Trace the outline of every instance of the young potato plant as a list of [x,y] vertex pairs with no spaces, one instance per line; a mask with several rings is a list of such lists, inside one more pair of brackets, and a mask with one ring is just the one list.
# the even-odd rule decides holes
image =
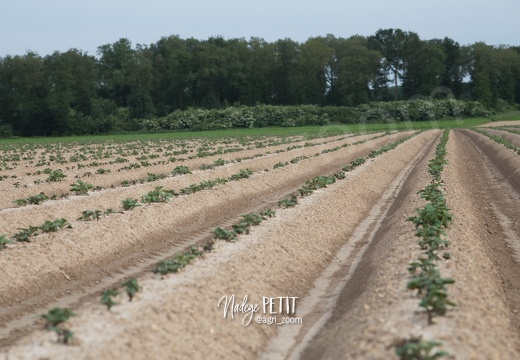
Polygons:
[[334,174],[334,177],[339,180],[341,180],[346,179],[346,175],[344,171],[340,171],[340,172]]
[[205,252],[209,252],[213,251],[215,242],[211,240],[209,241],[204,245],[203,250]]
[[254,172],[249,169],[242,169],[238,170],[240,171],[239,173],[231,175],[229,179],[229,180],[236,181],[245,178],[249,178],[253,173]]
[[139,206],[141,206],[137,199],[129,198],[125,198],[127,199],[122,200],[122,207],[125,211],[132,210]]
[[298,191],[301,197],[304,197],[313,193],[315,189],[307,185],[302,186],[304,187],[298,189]]
[[239,222],[241,223],[232,225],[233,231],[234,232],[237,234],[249,234],[249,229],[251,224],[250,224],[246,222]]
[[111,172],[111,170],[100,168],[101,169],[97,169],[95,173],[99,175],[106,174],[112,173]]
[[255,213],[250,213],[241,216],[245,219],[242,221],[250,225],[259,225],[263,220],[263,219],[262,215]]
[[61,229],[66,227],[67,228],[72,228],[72,226],[66,219],[62,218],[58,218],[53,221],[49,221],[49,220],[45,221],[40,227],[40,230],[45,233],[52,232],[56,232]]
[[264,220],[268,218],[273,217],[276,215],[276,211],[271,209],[267,209],[262,211],[261,210],[260,214]]
[[38,205],[42,202],[49,200],[49,198],[44,192],[40,192],[42,193],[36,195],[25,198],[17,199],[12,202],[18,205],[23,206],[30,204],[34,204]]
[[278,204],[279,206],[284,208],[293,207],[297,205],[298,201],[297,197],[295,195],[291,195],[291,196],[278,201]]
[[[64,172],[60,169],[58,170],[56,170],[48,172],[49,175],[47,179],[47,182],[58,182],[65,178],[67,175],[63,173]],[[44,173],[47,173],[45,170]]]
[[204,252],[193,246],[191,246],[189,250],[183,253],[177,253],[173,259],[169,260],[162,261],[156,265],[154,272],[163,275],[170,273],[175,273],[177,272],[189,264],[193,260],[203,255]]
[[236,237],[237,233],[234,231],[229,231],[218,227],[213,231],[214,237],[214,238],[229,241],[236,241]]
[[30,237],[39,235],[39,232],[40,228],[38,227],[33,226],[29,226],[29,228],[18,228],[20,231],[11,238],[12,240],[20,242],[28,242],[30,241]]
[[280,162],[276,164],[272,167],[275,169],[287,166],[288,165],[290,164],[287,162],[284,163]]
[[435,347],[442,345],[440,342],[434,341],[422,341],[421,337],[415,338],[413,337],[409,339],[404,339],[396,345],[395,350],[396,355],[399,356],[399,360],[433,360],[450,355],[444,351],[437,351],[433,353],[432,352]]
[[173,190],[166,190],[161,186],[156,186],[153,190],[142,196],[141,201],[144,203],[153,203],[168,202],[172,197],[179,195]]
[[137,279],[133,278],[131,278],[122,284],[125,290],[125,291],[129,298],[129,301],[132,301],[134,296],[138,291],[142,289],[142,288],[138,283]]
[[147,182],[151,182],[163,179],[167,176],[163,174],[156,174],[148,173],[147,176],[148,177],[144,180]]
[[343,171],[348,172],[353,170],[357,167],[365,163],[366,159],[364,158],[359,158],[355,160],[354,160],[349,164],[351,165],[347,165],[342,168]]
[[76,183],[74,183],[70,184],[71,190],[69,190],[79,195],[88,195],[89,190],[93,189],[95,187],[92,184],[83,182],[80,178]]
[[195,193],[202,190],[201,186],[198,184],[191,184],[190,186],[183,188],[180,190],[180,194],[185,195],[187,195]]
[[104,213],[100,210],[86,210],[82,212],[82,216],[77,219],[78,221],[82,221],[99,220],[103,214]]
[[176,166],[172,172],[172,176],[178,175],[191,174],[191,172],[188,167],[189,166]]
[[6,237],[7,235],[3,234],[5,235],[0,235],[0,249],[4,249],[5,248],[7,244],[11,243],[13,242]]
[[450,278],[442,278],[438,270],[434,264],[431,264],[425,268],[423,266],[420,273],[416,274],[412,264],[409,268],[410,272],[415,275],[407,284],[407,288],[411,290],[416,290],[418,295],[423,295],[419,306],[424,308],[427,312],[429,325],[433,324],[433,316],[441,316],[446,314],[448,306],[456,307],[456,303],[448,299],[447,289],[445,285],[453,284],[454,280]]
[[54,331],[58,336],[58,341],[63,343],[68,344],[73,337],[73,332],[60,326],[71,318],[77,315],[69,309],[56,307],[52,309],[46,314],[42,314],[40,317],[46,321],[44,326],[46,330],[50,331]]
[[112,306],[116,305],[117,303],[111,298],[119,295],[119,291],[116,289],[109,289],[104,291],[101,297],[100,302],[101,304],[106,305],[108,310],[110,310]]

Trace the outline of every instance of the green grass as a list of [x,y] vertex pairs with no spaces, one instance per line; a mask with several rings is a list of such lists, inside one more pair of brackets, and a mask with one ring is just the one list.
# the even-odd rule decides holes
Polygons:
[[120,142],[144,140],[207,139],[214,140],[224,138],[235,137],[284,136],[313,135],[317,134],[330,135],[336,135],[365,132],[400,130],[420,130],[454,128],[468,128],[490,122],[490,119],[484,118],[473,119],[426,121],[404,122],[377,124],[354,124],[344,125],[344,124],[320,126],[291,127],[277,128],[246,128],[196,132],[192,131],[184,131],[149,133],[133,133],[117,135],[98,135],[86,136],[22,138],[0,139],[0,145],[7,144],[35,144],[68,143],[74,142],[80,143],[114,141],[115,142]]
[[491,118],[492,121],[499,121],[516,120],[520,120],[520,111],[511,111],[513,112],[509,112],[502,114],[493,115]]

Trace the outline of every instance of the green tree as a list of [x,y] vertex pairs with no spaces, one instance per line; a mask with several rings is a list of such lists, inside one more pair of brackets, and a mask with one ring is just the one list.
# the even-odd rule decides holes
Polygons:
[[151,45],[153,72],[153,85],[151,93],[152,99],[157,111],[157,115],[164,116],[176,109],[181,109],[185,107],[188,101],[186,91],[188,84],[187,78],[191,61],[191,55],[186,45],[186,42],[178,36],[162,37],[157,43]]
[[367,39],[360,36],[355,36],[348,39],[343,39],[339,41],[336,51],[338,62],[338,76],[336,89],[339,93],[340,105],[347,106],[355,106],[370,101],[370,87],[376,79],[379,71],[381,60],[381,55],[378,51],[370,50],[367,46]]
[[404,64],[404,58],[405,44],[408,34],[400,29],[381,29],[376,32],[377,33],[369,38],[369,45],[371,49],[379,51],[383,58],[382,64],[383,72],[392,79],[394,88],[394,96],[395,100],[399,100],[399,80],[403,78]]
[[2,121],[12,126],[15,132],[25,136],[42,135],[49,135],[52,129],[49,116],[46,105],[48,90],[46,86],[45,66],[41,57],[33,52],[28,52],[22,56],[8,56],[2,59],[0,70],[0,80],[2,84],[0,87],[0,117]]
[[497,89],[499,72],[494,63],[493,47],[489,46],[482,42],[478,42],[471,46],[470,51],[471,60],[470,58],[469,72],[471,77],[471,88],[472,98],[479,101],[488,106],[495,107],[498,100],[498,87]]
[[298,69],[298,63],[300,48],[298,43],[288,38],[277,40],[273,45],[274,47],[274,56],[275,56],[273,76],[275,77],[276,81],[274,85],[274,103],[278,105],[297,105],[300,97],[302,80],[303,75]]
[[98,48],[100,74],[99,89],[99,93],[102,97],[113,100],[120,107],[129,107],[131,117],[145,117],[154,113],[153,104],[151,98],[151,89],[153,83],[151,53],[146,46],[138,45],[136,49],[132,49],[131,43],[127,38],[122,38],[115,43],[103,45]]
[[309,39],[300,46],[299,61],[299,70],[303,75],[301,79],[302,89],[300,96],[300,102],[304,104],[314,104],[325,105],[325,95],[327,91],[327,86],[326,69],[330,61],[334,55],[334,49],[328,46],[326,40],[321,37]]
[[224,102],[232,103],[238,100],[239,94],[239,90],[245,79],[241,57],[247,50],[247,46],[244,40],[225,41],[222,37],[213,37],[205,41],[197,41],[191,38],[190,45],[190,51],[192,54],[192,61],[188,78],[188,91],[192,97],[194,103],[200,106],[211,108],[220,108]]
[[445,72],[445,65],[446,55],[442,46],[434,41],[424,41],[420,40],[417,34],[409,33],[404,46],[403,86],[403,93],[406,98],[411,98],[417,95],[428,96],[438,87],[442,85],[442,78]]
[[452,91],[455,97],[460,98],[463,93],[463,79],[466,74],[466,69],[463,55],[460,44],[447,37],[442,40],[433,40],[443,47],[446,58],[444,62],[444,66],[445,70],[441,81],[441,85],[446,87]]

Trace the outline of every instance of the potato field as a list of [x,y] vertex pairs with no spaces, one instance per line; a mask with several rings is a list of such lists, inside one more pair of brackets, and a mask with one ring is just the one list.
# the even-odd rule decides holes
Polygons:
[[152,140],[10,144],[0,142],[0,359],[510,359],[520,359],[520,122],[492,123],[471,129],[379,132],[334,135],[254,136]]

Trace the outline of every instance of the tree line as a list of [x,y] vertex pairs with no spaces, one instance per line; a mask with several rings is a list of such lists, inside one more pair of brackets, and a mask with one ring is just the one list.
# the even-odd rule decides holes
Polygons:
[[336,37],[331,35],[310,38],[302,44],[287,38],[270,43],[260,38],[242,39],[226,39],[216,36],[205,40],[175,36],[164,37],[152,44],[135,46],[126,38],[99,47],[97,57],[76,49],[51,54],[43,57],[33,52],[0,58],[0,132],[27,136],[99,133],[139,129],[140,120],[166,116],[176,110],[189,108],[218,109],[236,105],[290,105],[355,106],[372,102],[401,100],[435,95],[435,89],[443,88],[438,97],[452,95],[457,99],[478,101],[487,107],[498,109],[507,104],[520,104],[520,47],[487,45],[481,42],[463,46],[450,38],[426,40],[420,38],[418,34],[397,29],[381,29],[371,36]]

